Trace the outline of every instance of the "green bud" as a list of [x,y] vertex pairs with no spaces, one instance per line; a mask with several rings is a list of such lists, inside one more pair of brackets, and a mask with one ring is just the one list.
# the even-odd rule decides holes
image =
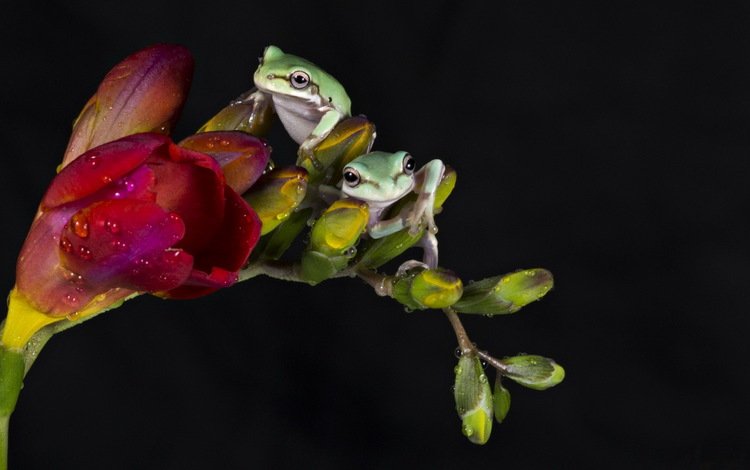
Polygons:
[[[375,269],[400,255],[413,246],[421,239],[424,233],[424,226],[416,234],[409,234],[409,227],[383,238],[367,240],[360,248],[361,255],[358,261],[359,266],[369,269]],[[436,191],[434,209],[436,213],[440,211],[442,205],[455,187],[456,181],[456,171],[447,166]],[[411,194],[394,204],[388,212],[388,217],[397,217],[408,204],[413,204],[416,200],[416,194]]]
[[334,183],[340,178],[343,167],[357,156],[368,153],[375,138],[375,125],[362,116],[354,116],[338,123],[327,137],[312,150],[320,166],[314,166],[310,160],[302,158],[296,163],[307,170],[310,175],[310,181],[312,185]]
[[451,271],[441,268],[435,269],[426,269],[394,280],[392,297],[411,309],[423,309],[430,308],[437,309],[449,307],[461,297],[463,289],[462,281]]
[[366,203],[353,199],[343,199],[334,202],[320,217],[315,223],[311,231],[310,244],[310,249],[331,256],[338,256],[344,254],[357,243],[366,229],[369,218],[369,211]]
[[289,248],[297,237],[304,229],[307,225],[306,224],[312,213],[312,208],[309,208],[301,210],[295,211],[273,231],[262,238],[250,256],[257,254],[259,258],[278,260]]
[[502,372],[502,374],[512,380],[526,387],[537,390],[544,390],[561,383],[565,376],[565,370],[551,359],[535,355],[521,355],[503,359],[499,361],[507,367]]
[[486,374],[483,369],[479,358],[472,354],[464,354],[459,359],[458,364],[455,368],[455,375],[454,395],[457,412],[462,421],[462,432],[472,443],[483,444],[488,441],[492,429],[493,413],[492,395]]
[[502,276],[498,276],[471,283],[464,287],[464,293],[460,300],[452,306],[457,312],[490,315],[514,313],[527,304],[543,297],[553,287],[553,278],[550,272],[540,268],[536,268],[516,272]]
[[495,379],[495,385],[493,395],[493,407],[495,419],[498,423],[502,423],[506,417],[511,404],[511,399],[510,392],[502,384],[502,376],[498,373]]
[[302,201],[306,193],[307,183],[307,173],[304,169],[297,167],[287,167],[273,170],[260,178],[243,197],[257,213],[262,223],[261,235],[265,235],[274,229],[287,219],[294,210]]
[[255,136],[263,136],[267,134],[273,121],[274,116],[271,98],[257,92],[253,89],[241,95],[204,124],[198,131],[198,133],[213,131],[226,131],[233,130],[242,131]]
[[307,250],[302,254],[300,269],[300,276],[311,285],[315,285],[331,277],[338,272],[346,267],[350,257],[345,255],[337,256],[329,256],[319,252]]
[[307,248],[302,256],[301,265],[301,276],[313,285],[330,277],[347,266],[348,262],[357,254],[355,246],[366,228],[369,217],[369,211],[366,203],[352,199],[343,199],[334,202],[318,219],[311,230],[310,241]]

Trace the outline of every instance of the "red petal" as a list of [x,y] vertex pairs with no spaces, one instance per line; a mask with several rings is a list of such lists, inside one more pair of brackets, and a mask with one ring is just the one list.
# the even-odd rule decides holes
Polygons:
[[195,268],[204,271],[208,271],[215,267],[219,267],[231,271],[237,271],[243,267],[259,238],[261,229],[261,221],[253,209],[238,195],[229,186],[225,186],[226,203],[224,213],[224,218],[220,227],[213,238],[202,252],[193,253],[195,258]]
[[63,162],[64,166],[90,148],[131,134],[142,132],[154,132],[169,133],[179,114],[190,86],[193,70],[193,58],[186,48],[176,45],[160,44],[145,48],[131,55],[118,64],[106,75],[95,94],[89,101],[77,120]]
[[219,289],[228,287],[232,285],[238,280],[238,276],[236,272],[231,272],[218,268],[213,268],[210,273],[194,270],[187,281],[182,285],[174,289],[158,294],[164,297],[175,299],[188,299],[195,298],[207,295]]
[[72,272],[76,273],[94,288],[92,296],[110,288],[120,287],[138,291],[157,291],[171,289],[183,283],[189,277],[193,263],[192,256],[182,251],[170,248],[184,235],[184,226],[178,215],[169,213],[153,203],[127,200],[111,200],[97,203],[74,214],[60,238],[60,253],[63,266]]
[[168,155],[156,154],[147,162],[156,175],[155,191],[158,205],[179,215],[185,223],[186,229],[185,236],[178,246],[191,253],[201,252],[219,229],[224,216],[224,182],[218,164],[209,156],[170,145]]
[[143,163],[158,148],[168,143],[169,139],[164,136],[156,134],[141,134],[126,137],[117,141],[110,142],[90,150],[79,157],[61,171],[52,182],[42,201],[42,209],[49,209],[90,195],[107,186],[116,180],[126,175]]
[[215,132],[206,132],[190,136],[180,142],[179,146],[207,154],[211,156],[219,163],[225,176],[227,184],[235,191],[240,194],[244,193],[261,176],[267,165],[270,157],[270,148],[263,140],[245,133],[237,131],[219,131]]

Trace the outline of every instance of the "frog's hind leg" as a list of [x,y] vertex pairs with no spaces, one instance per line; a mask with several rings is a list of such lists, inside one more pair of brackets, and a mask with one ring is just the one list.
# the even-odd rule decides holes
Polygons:
[[409,260],[401,264],[398,269],[396,275],[401,276],[410,270],[419,267],[426,269],[435,269],[438,265],[438,243],[436,237],[432,232],[426,231],[419,243],[423,250],[423,261],[413,260]]

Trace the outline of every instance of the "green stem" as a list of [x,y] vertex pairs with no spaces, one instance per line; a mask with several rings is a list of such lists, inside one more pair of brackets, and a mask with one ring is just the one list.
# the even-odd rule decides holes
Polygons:
[[7,470],[8,450],[8,433],[9,417],[0,417],[0,470]]
[[10,416],[15,408],[22,384],[25,369],[24,358],[21,352],[9,350],[0,346],[0,470],[7,470],[8,444],[8,428]]

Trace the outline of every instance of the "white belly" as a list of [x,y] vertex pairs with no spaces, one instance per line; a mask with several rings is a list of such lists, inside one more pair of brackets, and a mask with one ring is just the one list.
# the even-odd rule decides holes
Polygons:
[[301,145],[308,138],[321,119],[324,114],[307,102],[292,98],[273,95],[273,101],[276,112],[287,132],[294,141]]

